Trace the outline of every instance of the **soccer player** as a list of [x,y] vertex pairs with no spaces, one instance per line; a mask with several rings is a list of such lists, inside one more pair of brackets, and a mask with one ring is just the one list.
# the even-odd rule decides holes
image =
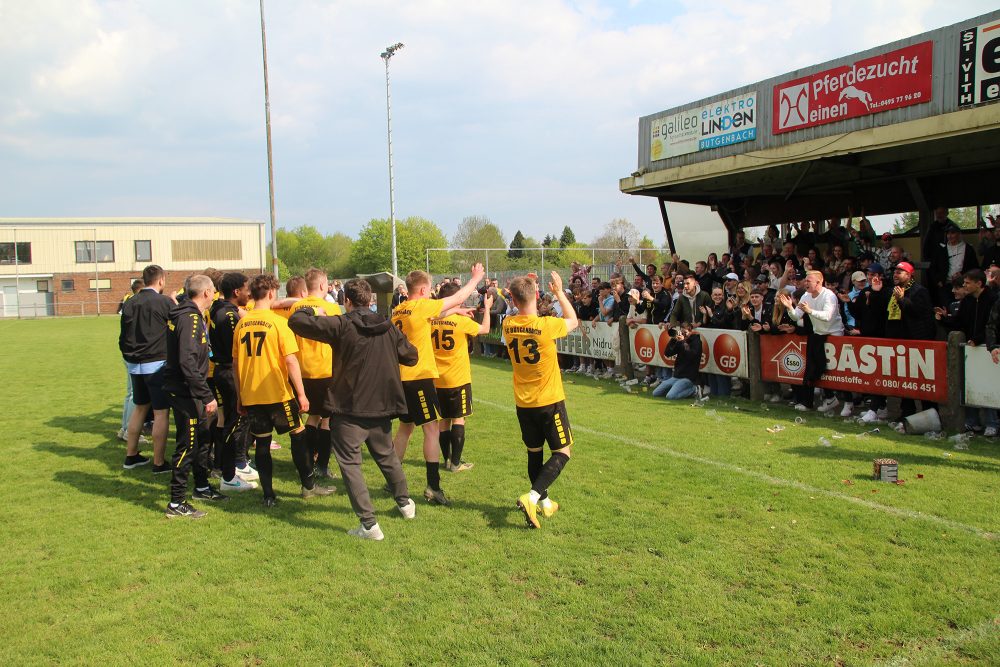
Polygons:
[[474,291],[485,273],[482,264],[478,263],[472,267],[472,276],[468,283],[453,294],[443,299],[429,299],[431,288],[430,275],[420,270],[410,272],[406,279],[408,298],[393,310],[391,319],[418,351],[418,363],[414,366],[400,366],[400,375],[405,392],[408,411],[400,420],[400,425],[393,442],[398,458],[402,461],[412,432],[417,424],[422,427],[424,437],[423,448],[427,480],[424,496],[430,502],[442,505],[450,504],[440,485],[439,459],[440,453],[438,420],[441,415],[433,379],[438,377],[431,337],[431,320],[449,314],[459,308]]
[[[303,384],[310,408],[305,428],[306,441],[309,448],[309,462],[315,461],[317,474],[321,477],[332,479],[329,464],[331,455],[330,416],[323,408],[327,391],[332,385],[333,351],[329,343],[312,340],[295,335],[299,350],[297,356],[300,366]],[[325,299],[329,285],[328,275],[320,269],[312,268],[306,272],[302,285],[303,293],[295,293],[298,299],[286,299],[280,304],[288,308],[288,316],[299,310],[319,308],[324,310],[326,315],[335,316],[342,314],[340,306]]]
[[214,374],[215,395],[218,405],[218,419],[221,423],[222,440],[216,444],[220,449],[220,464],[222,480],[220,490],[231,492],[238,492],[255,489],[258,474],[247,462],[249,434],[247,418],[241,419],[236,409],[237,392],[232,357],[234,333],[241,316],[241,311],[247,304],[249,297],[248,277],[241,272],[225,273],[219,287],[222,298],[213,302],[210,312],[210,341],[215,369]]
[[143,271],[143,289],[125,303],[121,312],[119,347],[132,380],[133,398],[136,408],[131,415],[127,428],[126,456],[122,468],[132,469],[149,463],[149,459],[138,452],[138,443],[146,417],[151,407],[154,415],[152,434],[153,444],[153,474],[168,473],[173,469],[164,459],[168,426],[169,402],[162,386],[167,347],[167,323],[174,301],[162,294],[165,283],[165,273],[159,265],[149,265]]
[[[466,316],[454,313],[431,321],[431,336],[436,364],[439,375],[434,381],[442,416],[440,423],[440,447],[445,460],[445,469],[453,472],[459,472],[473,468],[473,464],[461,460],[465,442],[465,418],[472,415],[472,393],[468,338],[477,335],[484,335],[490,332],[490,309],[493,303],[493,294],[488,292],[484,299],[483,319],[481,324]],[[447,283],[440,288],[438,297],[443,299],[458,291],[458,285]]]
[[[266,508],[274,506],[277,500],[272,486],[273,464],[270,449],[273,430],[281,434],[290,432],[292,456],[300,477],[302,498],[333,494],[333,489],[315,485],[299,411],[308,411],[309,404],[304,392],[296,354],[298,347],[285,319],[269,309],[279,287],[277,279],[267,273],[255,277],[249,285],[256,308],[239,321],[233,335],[233,355],[237,394],[237,410],[247,414],[251,433],[255,440],[255,460]],[[293,396],[289,383],[295,392]]]
[[392,442],[392,419],[406,412],[407,406],[397,366],[417,364],[417,350],[400,331],[381,315],[370,310],[371,285],[361,278],[347,281],[344,287],[346,315],[335,317],[322,316],[325,308],[300,308],[289,317],[289,325],[296,334],[331,345],[335,351],[333,381],[324,399],[324,409],[335,415],[331,427],[333,447],[352,506],[361,523],[348,534],[364,539],[382,540],[384,536],[378,524],[361,468],[361,444],[366,443],[370,454],[380,469],[403,517],[409,520],[415,518],[415,504],[409,496],[407,482]]
[[[519,314],[505,318],[503,331],[512,364],[515,404],[523,441],[527,449],[530,491],[518,497],[517,506],[523,511],[529,528],[539,528],[539,508],[544,517],[549,518],[558,510],[558,504],[548,498],[548,490],[570,458],[573,439],[565,404],[565,398],[554,340],[565,336],[577,327],[578,320],[563,291],[561,277],[553,270],[549,287],[558,299],[563,311],[563,318],[539,317],[537,311],[535,281],[527,277],[518,277],[511,282],[510,291]],[[552,455],[543,465],[543,446],[547,441]]]
[[209,419],[214,416],[218,406],[207,381],[209,362],[209,343],[203,313],[214,299],[214,286],[209,276],[197,274],[187,279],[185,293],[187,298],[171,310],[167,340],[167,355],[163,383],[174,413],[177,446],[172,460],[172,478],[170,488],[170,501],[166,510],[167,518],[181,517],[202,518],[206,513],[196,509],[186,502],[188,472],[194,464],[195,498],[213,501],[227,500],[226,496],[213,489],[209,483],[211,437],[209,431]]

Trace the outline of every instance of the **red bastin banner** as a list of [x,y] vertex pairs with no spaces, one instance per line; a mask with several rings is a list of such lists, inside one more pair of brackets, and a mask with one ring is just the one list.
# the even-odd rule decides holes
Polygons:
[[[825,388],[869,394],[888,395],[941,402],[947,402],[947,343],[936,341],[902,340],[848,336],[829,336],[826,343],[827,370],[817,385]],[[801,385],[805,369],[806,337],[794,335],[761,335],[761,374],[764,381]]]
[[772,132],[777,134],[931,101],[932,87],[933,41],[926,41],[877,56],[775,85],[773,91]]

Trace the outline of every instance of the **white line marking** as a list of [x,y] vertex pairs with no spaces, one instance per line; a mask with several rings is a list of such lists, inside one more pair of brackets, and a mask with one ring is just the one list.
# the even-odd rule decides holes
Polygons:
[[[715,467],[757,479],[772,485],[796,489],[815,495],[822,495],[899,517],[932,522],[950,529],[969,533],[988,540],[996,540],[996,533],[936,515],[914,510],[903,509],[877,503],[845,494],[816,487],[800,482],[777,477],[729,463],[707,458],[642,441],[633,437],[627,437],[603,432],[574,424],[572,430],[616,441],[683,460]],[[510,406],[476,398],[477,402],[509,412],[516,411]]]

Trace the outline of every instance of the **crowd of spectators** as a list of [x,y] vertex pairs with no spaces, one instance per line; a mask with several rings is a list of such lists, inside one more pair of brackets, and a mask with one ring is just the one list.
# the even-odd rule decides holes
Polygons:
[[[964,240],[963,231],[948,218],[947,208],[933,211],[933,221],[921,244],[921,263],[907,254],[889,232],[877,236],[867,218],[828,221],[822,234],[815,223],[792,224],[786,239],[773,224],[753,243],[739,230],[727,251],[692,262],[674,254],[660,265],[619,262],[601,277],[592,266],[572,263],[567,293],[580,321],[598,326],[623,320],[631,327],[649,323],[672,332],[668,355],[677,355],[674,368],[638,367],[655,395],[670,399],[722,397],[748,392],[748,387],[729,376],[699,373],[697,359],[701,349],[698,328],[746,330],[765,335],[796,333],[809,337],[806,384],[796,388],[766,383],[765,400],[776,403],[786,400],[798,410],[818,409],[873,422],[889,418],[885,396],[815,390],[813,384],[826,369],[821,341],[828,335],[882,337],[903,340],[942,340],[951,329],[964,332],[969,345],[987,345],[995,363],[1000,363],[1000,310],[997,297],[1000,286],[1000,233],[992,216],[980,223],[977,248]],[[617,377],[615,362],[564,354],[563,371],[607,379]],[[998,427],[996,410],[966,409],[966,429],[995,437]],[[494,294],[491,322],[498,328],[504,316],[515,312],[504,288],[494,279],[479,289]],[[539,291],[538,313],[560,316],[558,299]],[[913,399],[902,399],[901,418],[914,414],[918,407]],[[485,343],[485,354],[505,357],[503,344]],[[934,403],[922,402],[921,409],[935,408]]]

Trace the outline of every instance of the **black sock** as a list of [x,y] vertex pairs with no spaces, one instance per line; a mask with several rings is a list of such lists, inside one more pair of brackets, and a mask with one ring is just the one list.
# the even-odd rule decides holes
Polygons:
[[302,486],[307,489],[312,489],[314,485],[313,480],[313,466],[311,458],[311,453],[308,443],[307,431],[299,431],[290,433],[292,458],[298,472]]
[[255,460],[260,482],[264,497],[275,497],[272,484],[273,468],[273,463],[270,448],[272,440],[271,434],[264,436],[255,437]]
[[307,458],[310,465],[316,460],[318,451],[318,427],[314,426],[306,425],[304,432],[302,432],[307,450]]
[[427,484],[432,490],[439,491],[440,489],[440,477],[439,462],[425,462],[426,468]]
[[529,483],[534,484],[543,466],[544,460],[543,458],[544,452],[540,450],[538,451],[527,451],[528,461],[528,471]]
[[332,452],[332,437],[330,429],[319,428],[317,431],[316,443],[318,454],[316,463],[318,468],[324,472],[328,471]]
[[213,468],[222,469],[223,465],[223,446],[222,430],[214,420],[209,426],[210,440],[212,444],[212,451],[209,460],[213,462]]
[[532,484],[532,489],[541,495],[546,492],[549,487],[556,480],[570,458],[561,452],[554,452],[542,468],[537,477]]
[[465,428],[464,424],[457,424],[452,426],[451,432],[452,434],[452,447],[451,460],[452,464],[456,466],[460,464],[465,442]]
[[442,430],[439,434],[440,449],[443,459],[447,462],[451,457],[451,449],[453,434],[453,430]]

